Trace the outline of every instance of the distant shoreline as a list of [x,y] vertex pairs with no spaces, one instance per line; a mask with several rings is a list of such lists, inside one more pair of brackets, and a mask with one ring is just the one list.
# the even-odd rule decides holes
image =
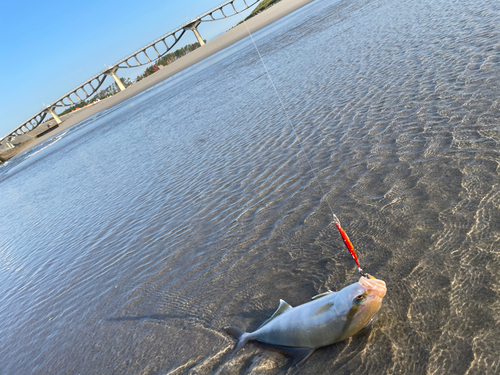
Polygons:
[[238,41],[248,36],[247,26],[251,34],[287,15],[313,1],[314,0],[282,0],[266,9],[250,19],[234,27],[223,34],[162,69],[155,73],[130,86],[124,91],[118,93],[89,107],[85,107],[79,110],[65,116],[62,123],[54,130],[38,138],[31,140],[0,155],[5,161],[37,145],[94,115],[102,111],[113,107],[155,85],[189,67],[226,48]]

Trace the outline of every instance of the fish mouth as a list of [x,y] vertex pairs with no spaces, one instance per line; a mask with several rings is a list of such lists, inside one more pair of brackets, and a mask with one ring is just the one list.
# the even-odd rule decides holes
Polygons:
[[361,276],[359,280],[360,285],[361,285],[368,288],[373,291],[374,291],[378,294],[379,298],[383,298],[385,295],[387,291],[386,284],[383,280],[377,279],[369,275],[370,279],[364,276]]

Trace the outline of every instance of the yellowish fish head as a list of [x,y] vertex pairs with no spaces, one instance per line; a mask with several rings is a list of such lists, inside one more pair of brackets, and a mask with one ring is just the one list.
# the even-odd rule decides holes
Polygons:
[[377,279],[371,276],[365,277],[366,276],[361,276],[358,283],[357,294],[352,301],[352,306],[355,307],[356,314],[360,320],[359,324],[363,324],[366,320],[365,326],[368,323],[381,307],[382,301],[387,292],[386,283],[382,280]]
[[340,339],[344,339],[356,333],[367,325],[379,310],[383,299],[387,291],[385,282],[370,276],[366,277],[362,276],[358,282],[346,288],[344,296],[345,300],[350,307],[347,313],[344,329]]
[[383,280],[377,279],[372,276],[368,275],[369,277],[361,276],[358,283],[363,290],[363,294],[356,296],[355,301],[356,303],[360,303],[374,305],[375,308],[378,303],[377,312],[380,307],[382,300],[386,294],[387,291],[386,284]]

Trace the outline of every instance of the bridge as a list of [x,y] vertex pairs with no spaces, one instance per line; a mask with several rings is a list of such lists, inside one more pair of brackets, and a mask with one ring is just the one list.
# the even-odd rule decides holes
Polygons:
[[151,63],[168,53],[175,46],[186,31],[192,31],[201,46],[205,44],[198,30],[198,26],[203,22],[218,21],[236,15],[250,8],[261,0],[228,0],[176,28],[118,61],[79,85],[39,111],[0,139],[0,144],[4,143],[9,148],[13,148],[11,137],[21,136],[33,130],[45,121],[49,114],[58,125],[62,122],[55,112],[55,108],[71,106],[88,99],[98,91],[108,76],[113,78],[120,91],[126,90],[117,74],[117,70],[137,67]]

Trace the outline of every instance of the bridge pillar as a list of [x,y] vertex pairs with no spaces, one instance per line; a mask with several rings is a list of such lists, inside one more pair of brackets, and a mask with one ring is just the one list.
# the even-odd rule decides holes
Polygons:
[[47,109],[48,111],[52,116],[56,122],[57,124],[61,124],[62,122],[55,112],[53,107],[50,107]]
[[111,75],[115,81],[116,84],[120,90],[120,91],[124,91],[125,89],[125,87],[116,73],[118,69],[119,68],[114,68],[109,71],[108,70],[108,75]]
[[183,28],[186,30],[192,30],[200,45],[201,46],[203,46],[205,43],[202,38],[200,34],[197,29],[197,28],[201,22],[202,21],[197,21]]

